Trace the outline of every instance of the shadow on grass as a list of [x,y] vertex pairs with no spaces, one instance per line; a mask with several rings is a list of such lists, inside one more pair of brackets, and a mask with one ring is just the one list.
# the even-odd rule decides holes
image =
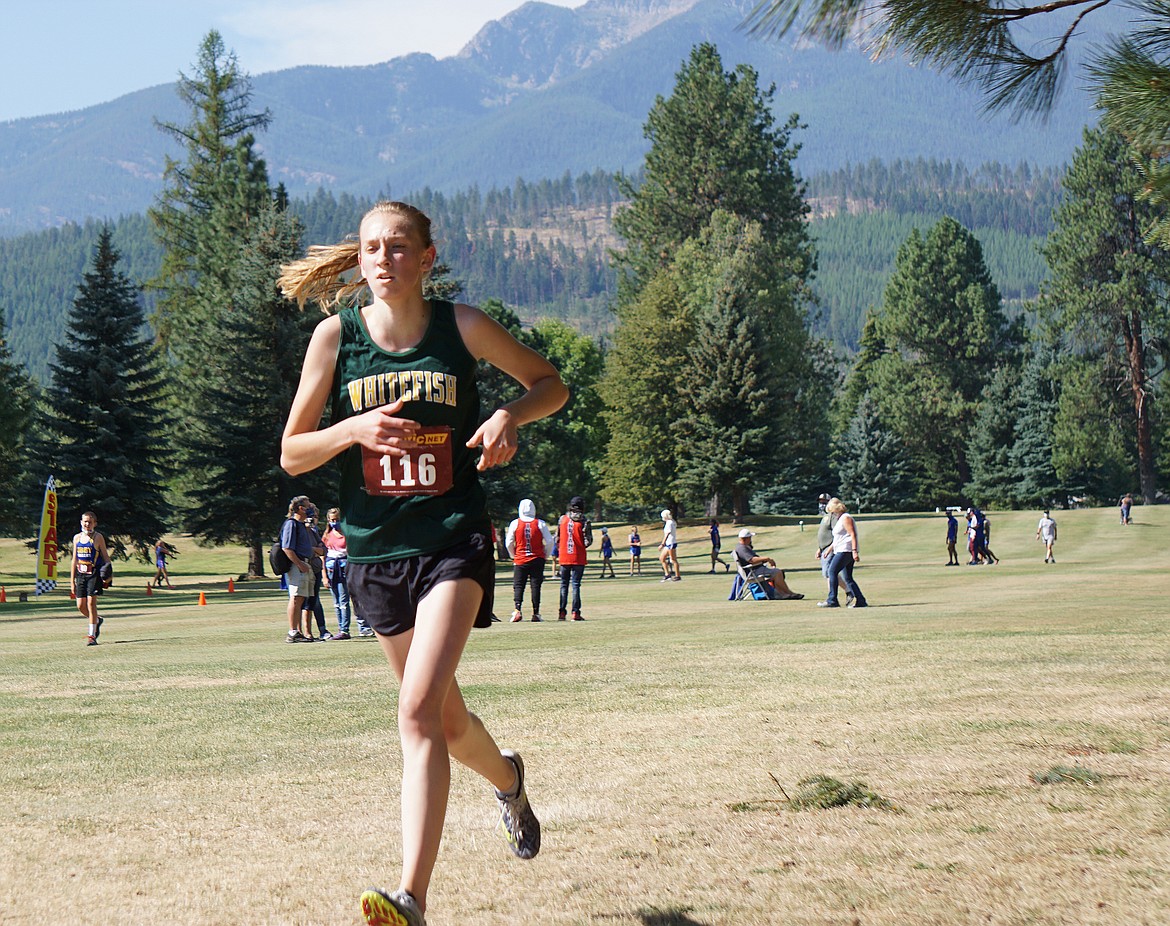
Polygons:
[[693,919],[689,914],[691,909],[684,907],[662,910],[655,908],[643,909],[636,911],[635,916],[646,926],[708,926],[701,921]]

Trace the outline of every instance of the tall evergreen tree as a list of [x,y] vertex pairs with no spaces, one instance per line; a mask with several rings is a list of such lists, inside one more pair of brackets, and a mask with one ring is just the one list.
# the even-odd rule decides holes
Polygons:
[[[709,513],[716,516],[718,497],[730,498],[735,518],[747,513],[747,502],[754,486],[773,483],[779,467],[790,459],[784,439],[800,429],[793,386],[807,377],[804,329],[799,319],[778,323],[784,314],[795,311],[791,292],[785,291],[784,278],[768,278],[778,263],[760,225],[718,210],[705,230],[679,248],[675,263],[695,320],[685,368],[675,387],[685,413],[672,423],[672,434],[678,454],[678,490],[690,501],[708,504]],[[783,337],[795,334],[798,344],[785,346]]]
[[1108,379],[1104,362],[1065,355],[1058,362],[1057,370],[1061,386],[1053,428],[1053,465],[1059,481],[1075,496],[1112,500],[1130,490],[1135,475],[1132,430],[1124,427],[1124,409],[1116,394],[1107,387]]
[[666,505],[677,511],[677,456],[670,426],[687,412],[679,404],[677,390],[687,364],[686,346],[693,338],[693,322],[677,277],[668,270],[659,271],[643,289],[638,299],[622,309],[620,325],[608,357],[600,389],[605,406],[604,417],[609,436],[601,471],[603,492],[607,500],[620,505],[657,508]]
[[910,462],[900,436],[882,421],[880,413],[870,394],[866,393],[860,398],[855,412],[846,429],[835,441],[833,454],[837,474],[840,497],[851,503],[856,511],[901,510],[913,499],[915,486],[910,469]]
[[[211,542],[232,540],[248,546],[248,574],[263,575],[263,545],[283,516],[294,487],[279,467],[279,443],[309,333],[305,318],[294,316],[274,288],[280,265],[299,256],[300,225],[288,212],[283,187],[271,191],[264,161],[255,154],[253,131],[267,126],[270,114],[251,110],[251,82],[214,30],[200,44],[193,75],[180,78],[179,94],[192,110],[190,124],[163,123],[160,127],[186,146],[185,161],[168,161],[164,188],[150,214],[165,250],[162,269],[153,284],[161,291],[155,322],[183,388],[176,391],[178,489],[186,529]],[[299,483],[301,489],[321,482],[317,475]]]
[[85,273],[69,316],[68,327],[51,366],[51,382],[38,413],[38,434],[32,455],[36,480],[43,484],[44,473],[56,475],[61,522],[66,524],[92,508],[113,555],[125,557],[130,547],[144,556],[166,529],[168,511],[162,487],[169,448],[165,440],[164,379],[154,345],[144,333],[144,312],[135,286],[118,267],[120,256],[111,244],[110,230],[105,228],[99,237],[91,269]]
[[[34,404],[35,388],[23,366],[14,360],[6,339],[4,313],[0,309],[0,421],[4,422],[4,439],[0,441],[0,485],[9,486],[9,491],[0,493],[0,536],[21,536],[28,527],[28,512],[23,509],[19,494],[11,489],[23,482],[28,464],[25,454]],[[43,484],[47,474],[38,474]]]
[[1055,357],[1051,351],[1034,345],[1023,367],[1018,397],[1018,410],[1009,456],[1012,469],[1017,477],[1016,499],[1020,504],[1040,507],[1053,505],[1066,506],[1067,494],[1057,475],[1053,460],[1054,432],[1060,394],[1059,381],[1055,373]]
[[874,316],[871,342],[864,369],[858,370],[885,420],[900,435],[910,455],[918,488],[918,501],[925,505],[949,504],[972,478],[967,446],[974,424],[981,394],[996,364],[1017,345],[1021,336],[1018,326],[1009,325],[1003,314],[998,293],[983,262],[981,247],[973,235],[951,218],[943,218],[924,237],[916,229],[901,246],[878,313]]
[[1013,455],[1022,400],[1021,371],[1015,363],[1004,363],[995,369],[983,392],[967,442],[971,478],[965,487],[965,498],[981,507],[1013,508],[1018,504],[1020,480]]
[[1170,340],[1170,254],[1145,240],[1152,223],[1165,220],[1167,210],[1142,199],[1143,179],[1132,163],[1132,150],[1118,134],[1099,129],[1085,129],[1084,140],[1064,178],[1065,200],[1056,213],[1056,225],[1044,249],[1053,277],[1041,304],[1045,319],[1072,353],[1100,361],[1105,388],[1128,397],[1126,418],[1133,433],[1141,495],[1148,505],[1156,499],[1158,470],[1154,432],[1156,385],[1166,359],[1157,348]]
[[248,575],[264,576],[265,546],[286,514],[289,498],[306,493],[322,502],[334,489],[327,468],[294,480],[279,467],[281,436],[299,379],[300,365],[314,322],[281,296],[275,285],[280,266],[300,255],[300,222],[271,202],[251,223],[239,254],[231,263],[230,294],[208,321],[221,346],[205,358],[204,375],[187,387],[196,398],[182,434],[183,463],[200,477],[188,483],[185,499],[185,524],[194,535],[213,543],[237,542],[248,549]]
[[[790,138],[798,119],[777,127],[770,110],[774,87],[761,91],[755,71],[743,64],[727,74],[715,47],[705,43],[695,48],[679,72],[670,98],[658,98],[643,130],[651,143],[639,187],[626,186],[631,202],[614,217],[615,228],[625,239],[626,250],[617,256],[624,272],[617,301],[618,326],[601,389],[610,437],[601,476],[607,498],[626,504],[674,507],[685,493],[696,491],[700,482],[727,484],[723,475],[704,475],[688,449],[686,486],[680,480],[682,455],[675,450],[694,413],[681,388],[708,375],[688,352],[700,313],[711,311],[712,297],[718,288],[703,277],[719,278],[719,272],[702,264],[689,268],[676,259],[682,246],[704,234],[717,210],[759,226],[768,265],[754,267],[751,279],[771,281],[762,286],[771,293],[749,309],[769,317],[756,320],[765,346],[778,349],[777,359],[766,373],[769,381],[808,344],[803,304],[815,261],[806,223],[808,208],[792,164],[798,150]],[[740,470],[753,468],[754,460],[740,459]],[[795,391],[802,387],[799,374],[790,384]]]
[[708,42],[696,46],[678,74],[670,98],[658,97],[648,116],[643,133],[650,143],[638,187],[626,180],[623,187],[630,204],[615,214],[614,227],[627,244],[618,261],[634,275],[636,288],[646,284],[655,271],[669,263],[678,245],[702,231],[717,208],[761,223],[766,239],[776,243],[794,262],[793,272],[800,281],[807,279],[815,263],[805,221],[809,210],[793,166],[799,147],[790,139],[799,122],[794,114],[785,124],[777,126],[771,110],[775,87],[760,90],[757,72],[745,64],[725,73],[716,47]]
[[160,122],[156,125],[185,149],[185,160],[166,159],[164,187],[149,214],[164,250],[162,268],[150,285],[159,292],[154,324],[162,342],[178,363],[181,375],[196,372],[203,358],[202,344],[188,341],[231,287],[226,278],[249,217],[257,214],[269,197],[266,164],[254,154],[254,131],[267,127],[270,113],[251,110],[251,82],[216,30],[209,31],[200,44],[192,76],[181,74],[176,91],[191,111],[191,123]]

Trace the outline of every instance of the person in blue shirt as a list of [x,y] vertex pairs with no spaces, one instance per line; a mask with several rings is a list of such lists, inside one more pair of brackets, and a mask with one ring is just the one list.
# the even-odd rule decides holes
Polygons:
[[711,567],[709,574],[716,573],[716,563],[724,564],[725,572],[729,572],[729,563],[720,557],[721,543],[721,539],[718,520],[713,518],[710,523],[709,532],[711,544]]
[[612,565],[613,545],[607,529],[603,527],[600,529],[601,535],[601,543],[600,550],[602,558],[601,572],[599,578],[605,579],[607,570],[610,578],[617,578]]
[[281,529],[281,545],[292,564],[286,575],[289,594],[288,615],[289,629],[286,639],[287,643],[311,642],[313,637],[302,632],[301,626],[303,605],[313,594],[314,575],[311,564],[314,553],[314,540],[305,524],[308,515],[315,507],[307,496],[297,496],[291,500],[287,518]]
[[949,559],[947,566],[957,566],[961,565],[956,549],[958,522],[951,510],[948,509],[944,512],[947,518],[947,524],[946,543]]

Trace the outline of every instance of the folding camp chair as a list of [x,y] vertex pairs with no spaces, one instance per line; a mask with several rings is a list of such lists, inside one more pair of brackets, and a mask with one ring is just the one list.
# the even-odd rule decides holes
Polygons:
[[775,598],[775,590],[771,583],[756,575],[754,567],[743,565],[736,559],[737,577],[732,590],[733,600],[770,600]]

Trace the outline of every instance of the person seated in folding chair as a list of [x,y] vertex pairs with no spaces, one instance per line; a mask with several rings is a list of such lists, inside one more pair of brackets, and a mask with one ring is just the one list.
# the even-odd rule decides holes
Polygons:
[[734,558],[751,580],[768,582],[776,592],[775,597],[780,600],[795,600],[804,598],[804,594],[794,593],[786,583],[784,571],[779,568],[773,558],[760,556],[752,548],[751,539],[755,534],[746,528],[739,531],[739,542],[734,550]]

